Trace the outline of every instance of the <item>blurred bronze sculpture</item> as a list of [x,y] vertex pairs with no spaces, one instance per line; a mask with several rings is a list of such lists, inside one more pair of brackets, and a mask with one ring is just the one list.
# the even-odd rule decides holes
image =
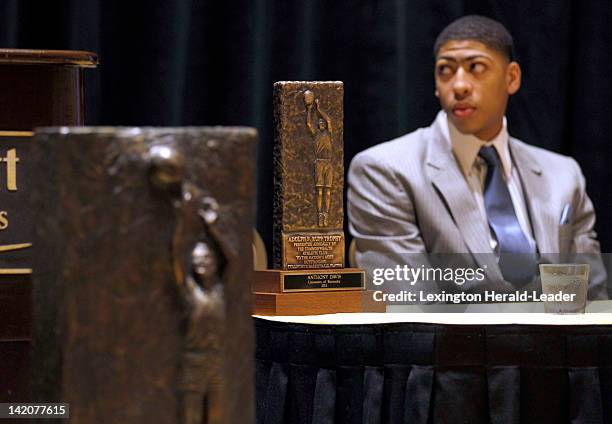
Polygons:
[[198,242],[192,252],[193,268],[186,278],[182,288],[184,300],[187,305],[187,328],[178,385],[181,399],[180,422],[185,424],[216,423],[223,422],[219,393],[221,382],[220,372],[221,346],[225,316],[224,307],[223,282],[217,278],[217,259],[213,250],[204,242]]
[[250,281],[252,269],[251,238],[254,218],[254,163],[255,131],[247,128],[119,128],[45,129],[37,133],[33,149],[34,160],[53,160],[54,167],[37,167],[36,175],[40,187],[33,195],[32,208],[45,211],[36,228],[34,290],[34,398],[40,401],[69,401],[72,422],[121,423],[161,422],[168,423],[252,423],[254,418],[252,370],[253,331],[251,317]]
[[225,318],[225,302],[222,264],[231,264],[235,255],[215,225],[220,207],[215,199],[204,195],[203,191],[189,181],[184,181],[184,158],[170,145],[156,145],[150,149],[151,175],[154,184],[169,194],[175,211],[177,224],[172,243],[172,256],[175,280],[186,313],[184,343],[178,382],[180,401],[179,421],[184,424],[223,423],[219,392],[221,383],[220,374],[220,356],[222,352],[221,344],[223,339]]

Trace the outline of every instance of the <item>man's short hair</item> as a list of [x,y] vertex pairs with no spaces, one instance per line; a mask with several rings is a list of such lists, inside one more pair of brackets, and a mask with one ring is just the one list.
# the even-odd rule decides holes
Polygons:
[[506,28],[500,23],[490,18],[478,15],[469,15],[460,18],[454,21],[442,30],[435,41],[434,48],[434,57],[437,55],[442,45],[449,41],[468,40],[474,40],[482,43],[489,48],[497,51],[505,55],[511,62],[513,58],[514,45],[512,36]]

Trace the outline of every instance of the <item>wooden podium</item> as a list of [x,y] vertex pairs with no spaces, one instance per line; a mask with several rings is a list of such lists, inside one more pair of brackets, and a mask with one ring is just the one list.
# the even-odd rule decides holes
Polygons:
[[0,364],[0,402],[29,401],[29,378],[32,316],[31,299],[32,286],[31,281],[31,231],[33,224],[27,202],[36,182],[30,181],[29,170],[34,166],[53,166],[52,163],[33,163],[30,159],[30,146],[34,128],[42,126],[78,126],[84,123],[83,69],[97,66],[97,56],[92,52],[0,49],[0,173],[3,177],[0,186]]

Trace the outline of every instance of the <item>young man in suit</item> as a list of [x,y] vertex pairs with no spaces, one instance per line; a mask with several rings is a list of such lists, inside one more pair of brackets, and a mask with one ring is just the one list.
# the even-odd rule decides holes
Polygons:
[[579,260],[592,264],[588,299],[607,299],[606,274],[601,261],[599,244],[593,229],[595,218],[593,206],[585,191],[585,180],[578,165],[573,159],[526,144],[508,135],[504,117],[509,97],[519,90],[521,83],[521,67],[512,58],[513,38],[500,23],[482,16],[466,16],[453,22],[440,33],[434,47],[436,95],[442,108],[432,125],[363,151],[353,159],[349,172],[348,210],[350,230],[356,242],[355,262],[372,274],[381,269],[407,265],[413,268],[432,268],[444,254],[454,254],[440,263],[480,268],[487,278],[456,281],[439,279],[402,285],[402,289],[429,292],[484,292],[512,293],[518,290],[541,291],[537,263],[558,262],[562,257],[577,261],[576,253],[585,255]]

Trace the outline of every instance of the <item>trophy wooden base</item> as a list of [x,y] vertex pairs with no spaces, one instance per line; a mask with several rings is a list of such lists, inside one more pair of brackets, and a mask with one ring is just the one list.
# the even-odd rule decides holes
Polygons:
[[278,315],[282,316],[309,315],[315,315],[339,313],[381,312],[385,312],[385,303],[373,300],[373,291],[353,290],[343,291],[317,291],[284,293],[254,292],[254,315]]
[[254,302],[254,315],[314,315],[338,313],[385,312],[385,303],[373,301],[373,291],[365,291],[365,270],[357,268],[341,268],[339,269],[281,270],[276,269],[259,271],[255,271],[253,288]]
[[333,291],[348,290],[346,291],[365,290],[365,270],[357,268],[337,268],[335,269],[316,269],[294,270],[280,270],[276,269],[255,271],[253,290],[255,292],[287,293],[292,292]]

